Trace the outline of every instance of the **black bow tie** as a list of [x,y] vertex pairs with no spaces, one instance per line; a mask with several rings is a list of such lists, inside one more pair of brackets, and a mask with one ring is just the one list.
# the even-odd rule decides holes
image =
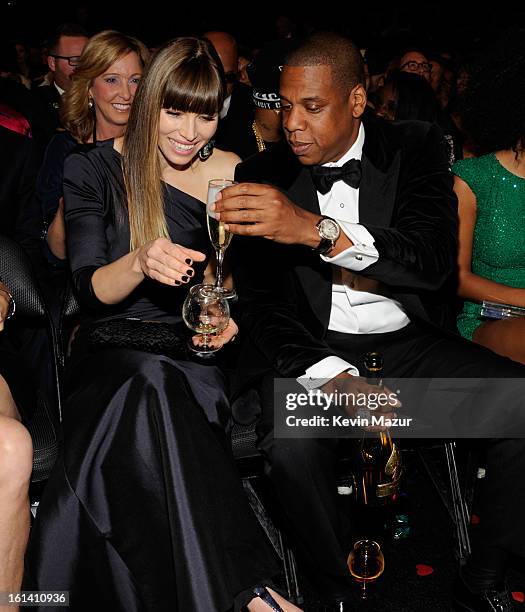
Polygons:
[[356,189],[359,187],[361,176],[361,161],[356,159],[351,159],[340,167],[312,166],[311,171],[312,179],[316,187],[317,191],[324,195],[330,191],[334,183],[341,180],[350,186]]

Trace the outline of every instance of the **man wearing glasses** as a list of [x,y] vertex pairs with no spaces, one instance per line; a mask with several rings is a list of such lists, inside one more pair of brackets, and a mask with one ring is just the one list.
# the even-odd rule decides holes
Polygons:
[[48,51],[49,83],[38,87],[35,91],[36,102],[41,104],[42,120],[45,140],[49,140],[60,124],[59,116],[60,98],[63,93],[69,89],[72,75],[88,40],[87,34],[81,26],[74,24],[63,24],[54,33],[48,43]]
[[412,49],[405,52],[401,57],[399,63],[399,70],[420,75],[430,82],[432,65],[421,51],[414,49]]

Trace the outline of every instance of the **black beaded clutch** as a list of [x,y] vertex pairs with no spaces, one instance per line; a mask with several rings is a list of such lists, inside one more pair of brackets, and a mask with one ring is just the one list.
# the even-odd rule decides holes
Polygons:
[[125,318],[93,323],[86,331],[88,344],[92,349],[115,348],[122,348],[136,350],[165,355],[172,358],[187,359],[186,339],[179,326],[165,322],[145,321],[138,319]]

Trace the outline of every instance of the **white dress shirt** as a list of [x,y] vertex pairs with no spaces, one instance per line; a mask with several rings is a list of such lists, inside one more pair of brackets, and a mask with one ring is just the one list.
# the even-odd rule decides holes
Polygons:
[[230,95],[225,98],[223,105],[219,114],[219,119],[224,119],[227,115],[228,114],[231,103],[231,95]]
[[[410,321],[400,303],[377,293],[366,291],[368,281],[358,274],[379,259],[379,255],[372,236],[359,222],[359,188],[354,189],[342,181],[337,181],[326,195],[317,193],[321,214],[337,219],[342,230],[354,245],[333,257],[321,256],[323,260],[331,264],[333,269],[332,304],[328,329],[339,332],[351,334],[364,334],[383,333],[397,330],[406,326]],[[298,381],[307,389],[316,388],[324,380],[332,378],[344,371],[359,376],[357,368],[337,356],[330,356],[311,366]],[[365,134],[364,127],[361,123],[357,139],[349,150],[337,162],[324,164],[328,167],[341,166],[352,158],[361,160]]]

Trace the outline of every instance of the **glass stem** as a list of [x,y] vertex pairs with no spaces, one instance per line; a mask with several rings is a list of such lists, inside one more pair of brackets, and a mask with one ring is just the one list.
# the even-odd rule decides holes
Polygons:
[[222,270],[224,255],[224,249],[221,248],[216,250],[216,288],[223,288],[223,279]]
[[363,580],[361,584],[361,599],[365,599],[367,598],[366,581]]

